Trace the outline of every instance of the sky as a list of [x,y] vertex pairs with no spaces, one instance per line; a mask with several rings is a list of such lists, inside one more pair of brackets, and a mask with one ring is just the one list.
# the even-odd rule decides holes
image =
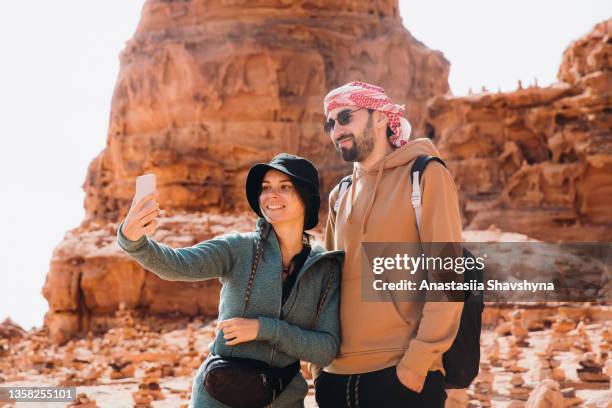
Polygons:
[[[79,224],[84,217],[82,186],[89,164],[105,147],[111,99],[119,67],[119,54],[137,26],[144,0],[116,0],[94,1],[72,0],[33,0],[26,2],[10,2],[0,12],[0,48],[3,54],[0,69],[0,209],[2,220],[0,238],[0,321],[9,316],[25,328],[40,327],[48,307],[41,293],[54,248],[61,242],[66,232]],[[587,33],[596,23],[612,16],[611,2],[602,0],[564,1],[535,0],[489,1],[416,1],[400,0],[400,10],[404,24],[414,36],[430,48],[442,51],[451,64],[449,82],[454,95],[465,95],[470,88],[478,92],[483,85],[492,90],[513,91],[520,79],[525,85],[533,84],[535,77],[541,87],[555,82],[563,50],[574,40]]]
[[612,17],[612,3],[608,0],[588,0],[582,1],[560,0],[515,0],[511,1],[491,0],[431,0],[425,1],[399,0],[401,14],[404,24],[412,34],[430,48],[442,51],[451,64],[449,82],[453,95],[466,95],[470,89],[479,93],[483,85],[490,91],[515,91],[519,79],[526,86],[534,83],[536,78],[539,86],[545,86],[555,82],[563,51],[572,42],[590,31],[596,23]]

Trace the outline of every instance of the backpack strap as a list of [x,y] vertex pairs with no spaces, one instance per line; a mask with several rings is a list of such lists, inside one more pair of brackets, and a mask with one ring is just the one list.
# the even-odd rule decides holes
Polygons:
[[427,155],[420,155],[415,160],[411,168],[410,174],[412,186],[411,202],[415,212],[418,230],[420,235],[421,225],[421,211],[422,197],[420,183],[421,176],[428,164],[433,161],[436,161],[447,167],[444,161],[438,157]]
[[341,179],[339,183],[339,192],[338,197],[334,205],[334,211],[337,212],[339,208],[341,198],[342,198],[344,194],[352,184],[352,175],[350,174]]
[[[436,161],[446,167],[447,167],[444,161],[439,157],[427,155],[421,155],[416,158],[413,164],[410,171],[411,182],[413,187],[411,198],[412,205],[415,211],[417,223],[417,227],[420,233],[421,223],[421,213],[422,195],[420,186],[421,176],[430,162]],[[352,175],[346,175],[339,183],[339,192],[338,197],[334,205],[334,211],[338,211],[341,199],[348,189],[352,184]]]

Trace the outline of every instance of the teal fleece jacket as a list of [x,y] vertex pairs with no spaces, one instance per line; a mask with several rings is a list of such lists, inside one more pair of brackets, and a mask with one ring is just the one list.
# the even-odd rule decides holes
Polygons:
[[[215,354],[256,359],[281,368],[299,359],[321,366],[327,366],[335,357],[340,345],[340,332],[338,311],[340,274],[344,255],[342,251],[326,251],[318,245],[313,245],[309,256],[300,270],[292,290],[285,304],[281,308],[282,282],[282,259],[279,242],[270,224],[260,219],[257,226],[264,229],[264,237],[269,232],[251,291],[251,297],[244,318],[258,318],[260,327],[256,340],[233,346],[227,346],[221,330],[217,334],[211,349]],[[136,241],[128,240],[121,231],[122,222],[117,231],[117,244],[130,256],[146,269],[167,280],[178,281],[199,281],[218,277],[222,284],[218,317],[219,321],[240,316],[244,305],[244,298],[252,263],[256,233],[231,233],[207,240],[190,247],[174,249],[145,236]],[[301,407],[307,391],[307,384],[299,373],[271,406],[276,407]],[[225,406],[212,399],[201,385],[202,365],[195,377],[190,406],[221,407]],[[322,308],[317,326],[313,329],[318,304],[327,284],[329,273],[333,273],[332,284]]]

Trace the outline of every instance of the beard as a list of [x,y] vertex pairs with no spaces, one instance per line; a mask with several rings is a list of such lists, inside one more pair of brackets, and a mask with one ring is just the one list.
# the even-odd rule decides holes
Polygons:
[[353,133],[343,136],[342,138],[352,138],[352,146],[349,148],[341,148],[336,143],[336,148],[341,154],[344,161],[349,162],[360,162],[366,159],[370,155],[374,148],[374,135],[372,123],[372,117],[370,114],[365,128],[358,139]]

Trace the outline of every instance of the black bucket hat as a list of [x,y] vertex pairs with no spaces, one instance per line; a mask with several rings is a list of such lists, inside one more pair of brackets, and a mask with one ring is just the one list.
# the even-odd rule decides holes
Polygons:
[[292,181],[301,197],[305,207],[305,216],[304,229],[309,230],[315,227],[318,223],[318,215],[320,203],[318,169],[307,159],[285,153],[281,153],[273,158],[269,163],[259,163],[250,168],[246,181],[246,191],[247,199],[251,207],[256,214],[263,218],[259,203],[259,198],[261,191],[262,183],[266,173],[271,169],[277,170],[287,175]]

